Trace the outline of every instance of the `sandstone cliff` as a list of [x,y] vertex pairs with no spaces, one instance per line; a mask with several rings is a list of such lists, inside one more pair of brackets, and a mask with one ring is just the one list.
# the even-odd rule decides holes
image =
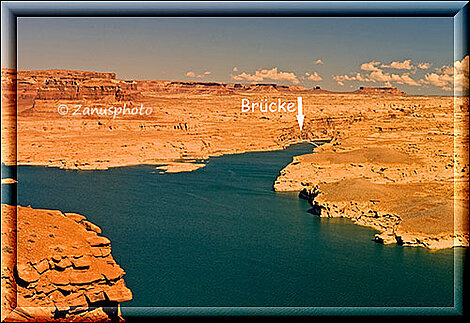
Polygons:
[[[116,73],[108,73],[85,71],[55,70],[18,71],[18,75],[13,69],[2,68],[2,83],[4,87],[3,96],[13,101],[18,97],[18,112],[29,112],[41,113],[56,112],[46,109],[47,103],[62,100],[68,100],[80,104],[92,102],[99,105],[104,103],[108,104],[125,103],[129,106],[138,105],[147,102],[148,96],[156,93],[161,94],[211,94],[232,95],[236,94],[279,93],[329,94],[341,92],[333,92],[322,89],[318,86],[311,89],[302,86],[282,85],[271,83],[255,83],[249,84],[235,83],[181,81],[120,80],[116,78]],[[393,87],[382,88],[368,87],[362,87],[351,93],[356,94],[405,95],[405,93]]]
[[34,104],[38,101],[71,100],[80,101],[99,101],[106,100],[106,102],[130,102],[137,99],[139,95],[135,81],[121,80],[117,80],[115,73],[106,73],[82,71],[52,70],[45,70],[41,71],[18,71],[18,89],[18,111],[23,113],[25,111],[32,112],[31,109],[35,109],[35,113],[47,113],[48,111],[42,111],[41,105],[37,106]]
[[[322,90],[271,84],[229,84],[213,82],[147,81],[117,81],[114,74],[69,71],[19,72],[18,80],[25,81],[25,97],[42,88],[44,97],[34,99],[34,108],[25,113],[5,118],[2,127],[2,157],[6,164],[34,165],[86,170],[138,164],[167,165],[164,170],[172,172],[194,170],[196,164],[183,164],[226,154],[281,149],[293,143],[323,139],[333,141],[316,150],[314,154],[299,157],[283,170],[275,185],[275,189],[297,191],[318,186],[322,192],[315,201],[330,209],[322,215],[348,217],[360,224],[373,226],[381,233],[377,241],[399,243],[402,236],[415,245],[452,246],[451,239],[463,244],[466,236],[454,235],[454,225],[465,234],[468,230],[459,212],[468,209],[468,185],[468,114],[468,104],[451,97],[407,96],[393,88],[378,89],[365,87],[355,93],[333,93]],[[62,116],[57,113],[58,104],[101,106],[125,103],[108,86],[114,85],[138,94],[129,104],[144,104],[153,108],[152,115],[132,118],[122,117],[114,119],[108,117]],[[303,130],[299,131],[295,113],[240,113],[241,99],[295,101],[300,94],[303,98],[305,119]],[[82,97],[74,98],[64,87],[80,87]],[[388,192],[379,202],[370,196],[381,191]],[[437,237],[437,242],[422,242],[423,237]],[[395,220],[400,222],[396,228],[388,225]],[[81,91],[89,84],[88,90],[97,96]],[[377,214],[390,214],[390,221]],[[350,192],[356,192],[351,207]],[[456,221],[452,215],[459,213]],[[48,99],[50,94],[57,99]]]
[[132,299],[131,291],[125,286],[123,278],[125,272],[113,259],[109,240],[101,235],[101,229],[78,214],[61,212],[56,210],[33,209],[29,207],[13,206],[2,204],[2,321],[114,321],[120,319],[119,303]]
[[421,246],[433,249],[449,248],[455,246],[468,246],[468,195],[469,162],[468,157],[468,98],[460,98],[446,103],[442,100],[429,98],[420,100],[420,104],[416,104],[417,99],[408,97],[400,102],[378,105],[359,122],[337,125],[335,135],[330,142],[315,149],[314,153],[296,157],[281,173],[274,186],[277,191],[302,191],[301,197],[308,199],[312,204],[311,212],[322,217],[347,217],[357,224],[374,228],[379,232],[374,238],[377,243],[395,243],[408,246]]

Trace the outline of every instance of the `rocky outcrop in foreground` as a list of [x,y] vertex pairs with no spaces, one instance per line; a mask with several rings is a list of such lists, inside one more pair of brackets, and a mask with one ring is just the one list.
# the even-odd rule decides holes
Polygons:
[[119,303],[132,300],[132,292],[126,287],[123,277],[125,272],[113,259],[109,240],[101,235],[101,228],[86,220],[84,216],[74,213],[65,213],[55,210],[34,209],[29,207],[13,206],[2,204],[2,321],[112,321],[121,320]]

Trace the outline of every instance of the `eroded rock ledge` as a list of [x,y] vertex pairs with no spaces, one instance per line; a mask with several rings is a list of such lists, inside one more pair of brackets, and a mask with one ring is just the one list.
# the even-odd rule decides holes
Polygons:
[[[443,225],[438,229],[433,232],[429,232],[429,223],[423,226],[424,230],[420,231],[415,227],[410,227],[406,225],[406,216],[403,226],[403,217],[396,212],[390,211],[392,209],[391,204],[400,204],[395,201],[386,202],[380,205],[380,199],[375,197],[367,201],[360,201],[356,200],[348,201],[328,201],[327,194],[333,188],[326,186],[323,192],[316,186],[303,189],[299,194],[300,198],[308,200],[312,207],[309,212],[315,215],[326,218],[348,218],[354,223],[359,225],[373,228],[379,232],[374,237],[374,241],[378,243],[389,244],[395,244],[406,246],[418,246],[433,249],[439,249],[450,248],[455,246],[468,247],[468,233],[463,230],[453,230],[452,221],[448,219],[443,219]],[[371,184],[364,181],[352,181],[348,183],[342,183],[350,186],[371,186]],[[437,211],[442,206],[440,202],[435,205],[430,207]],[[371,191],[378,188],[373,185],[366,194],[375,195]],[[410,189],[405,189],[402,195],[410,194],[414,194]],[[449,205],[443,205],[450,213],[453,207]],[[438,218],[440,214],[436,214],[436,221]],[[422,202],[418,207],[423,207]],[[379,187],[379,192],[383,192]],[[424,221],[429,221],[429,219],[424,219]],[[421,189],[425,189],[422,185]],[[399,198],[407,198],[403,196]]]
[[[318,88],[308,89],[304,87],[272,84],[252,84],[134,80],[120,80],[112,73],[60,70],[34,71],[19,71],[2,69],[2,155],[2,162],[6,165],[31,165],[80,170],[101,170],[116,167],[136,165],[170,165],[169,171],[187,170],[195,164],[182,164],[181,161],[204,160],[210,157],[253,151],[280,150],[291,143],[330,138],[337,125],[354,123],[362,119],[379,103],[400,100],[408,97],[388,89],[376,89],[371,96],[367,95],[371,89],[357,93],[333,93]],[[296,101],[298,96],[303,96],[305,119],[303,129],[300,133],[295,114],[290,112],[272,113],[241,113],[241,99]],[[141,115],[123,114],[115,117],[93,114],[75,114],[76,107],[102,109],[124,107],[151,107],[153,113]],[[69,112],[62,116],[57,109],[64,104]],[[364,101],[371,102],[365,106]]]
[[468,154],[468,98],[454,98],[454,102],[448,102],[444,99],[413,98],[413,102],[403,98],[400,103],[385,104],[374,109],[373,117],[364,118],[350,126],[342,125],[330,142],[315,149],[313,153],[294,157],[294,161],[282,170],[274,185],[276,191],[296,191],[312,205],[311,213],[324,217],[338,217],[351,219],[356,224],[371,227],[379,232],[372,238],[379,243],[395,243],[407,246],[420,246],[432,249],[439,249],[457,246],[468,246],[469,233],[468,226],[469,167]]
[[119,303],[132,300],[132,292],[126,287],[123,277],[125,273],[112,257],[110,242],[106,237],[101,236],[101,228],[86,220],[84,216],[74,213],[65,213],[55,210],[34,209],[29,207],[13,206],[2,204],[2,321],[114,321],[121,320]]

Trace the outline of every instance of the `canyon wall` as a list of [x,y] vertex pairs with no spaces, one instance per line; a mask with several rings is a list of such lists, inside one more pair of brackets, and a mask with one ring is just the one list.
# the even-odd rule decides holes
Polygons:
[[2,321],[113,321],[122,320],[120,313],[120,303],[132,299],[132,292],[126,287],[123,277],[125,273],[112,257],[110,241],[102,235],[99,227],[88,221],[84,216],[74,213],[65,213],[55,210],[47,210],[2,204]]
[[139,95],[135,81],[117,80],[115,73],[107,73],[80,71],[54,70],[46,70],[42,71],[19,71],[17,77],[18,93],[18,111],[23,113],[26,111],[30,113],[46,113],[51,111],[44,109],[44,105],[36,105],[35,102],[65,100],[89,101],[124,102],[130,102],[137,99]]
[[[271,83],[254,83],[250,84],[236,83],[181,81],[126,80],[116,79],[116,73],[109,73],[82,71],[56,70],[19,71],[16,79],[16,73],[10,69],[2,68],[2,80],[9,82],[14,79],[14,85],[11,90],[17,85],[18,105],[18,112],[25,111],[39,113],[51,112],[45,108],[49,102],[61,100],[70,100],[85,104],[91,102],[96,104],[125,103],[129,106],[134,106],[146,101],[146,96],[156,93],[161,94],[212,94],[233,95],[247,93],[289,93],[320,94],[339,93],[324,90],[319,87],[309,89],[302,86],[282,85]],[[384,88],[363,87],[351,93],[364,94],[374,94],[405,95],[405,93],[393,87]],[[9,91],[3,95],[15,95],[15,91]]]
[[407,246],[420,246],[432,249],[437,249],[469,245],[468,224],[469,169],[468,150],[468,98],[405,97],[398,100],[391,100],[386,104],[377,104],[368,113],[364,112],[362,121],[339,124],[331,142],[316,148],[313,154],[295,157],[292,163],[282,170],[273,187],[278,191],[300,191],[302,198],[308,199],[312,206],[311,212],[321,217],[337,217],[350,219],[357,224],[374,228],[379,232],[372,238],[379,243],[395,243]]
[[[173,172],[191,170],[185,162],[241,152],[282,149],[290,144],[321,139],[331,142],[316,149],[315,153],[298,157],[282,171],[274,186],[279,191],[319,190],[315,200],[325,217],[346,217],[359,224],[370,226],[378,230],[377,242],[425,246],[431,248],[449,247],[468,244],[468,222],[461,214],[468,209],[468,184],[468,157],[468,101],[445,97],[408,96],[394,88],[376,88],[364,87],[354,93],[334,93],[315,88],[269,84],[230,84],[214,82],[150,81],[117,81],[114,74],[95,74],[91,72],[39,71],[19,73],[19,80],[27,80],[31,84],[23,88],[25,95],[36,92],[33,108],[19,114],[18,123],[11,123],[10,132],[18,127],[18,164],[86,170],[140,164],[163,165],[163,169]],[[154,110],[151,115],[133,117],[121,116],[115,119],[105,116],[62,116],[57,113],[58,104],[104,106],[125,104],[133,105],[145,104]],[[295,113],[244,113],[240,111],[241,100],[247,98],[251,101],[270,100],[296,101],[298,95],[303,97],[305,118],[303,130],[299,131]],[[119,91],[138,95],[126,97],[131,101],[120,101]],[[5,164],[15,164],[14,154],[5,154]],[[374,197],[381,192],[383,196],[379,200]]]

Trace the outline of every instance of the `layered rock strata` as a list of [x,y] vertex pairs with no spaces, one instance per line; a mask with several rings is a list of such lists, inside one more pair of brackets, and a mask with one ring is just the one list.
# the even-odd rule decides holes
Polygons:
[[[6,91],[2,106],[3,115],[2,132],[2,157],[6,165],[29,164],[74,169],[105,169],[118,166],[142,164],[165,164],[187,160],[201,160],[213,156],[250,151],[281,149],[289,144],[306,140],[331,138],[333,128],[350,119],[359,120],[363,117],[360,110],[353,107],[360,105],[364,96],[348,94],[333,94],[320,88],[308,89],[303,87],[272,84],[231,84],[212,82],[117,80],[115,74],[60,70],[32,71],[20,71],[17,76],[12,70],[2,69],[2,86],[6,89],[14,89],[18,83],[18,106],[15,105],[15,91]],[[295,113],[241,113],[240,108],[242,98],[248,98],[252,101],[263,99],[273,100],[296,101],[298,96],[304,97],[306,117],[303,131],[299,133]],[[116,118],[97,115],[73,115],[76,106],[104,109],[108,107],[145,107],[152,108],[151,115],[121,115]],[[66,115],[59,114],[57,108],[64,104],[69,108]],[[18,123],[15,117],[18,110]]]
[[429,98],[427,104],[390,104],[374,110],[375,114],[351,126],[343,126],[332,141],[315,149],[314,153],[296,157],[281,173],[274,186],[277,191],[300,191],[300,197],[308,200],[312,205],[311,212],[322,217],[347,217],[357,224],[374,228],[378,231],[374,238],[376,242],[441,249],[456,246],[468,246],[468,181],[469,177],[468,148],[468,98],[455,98],[453,102]]
[[111,321],[121,320],[119,304],[132,299],[132,292],[126,287],[123,277],[125,273],[112,257],[110,242],[106,237],[100,235],[102,229],[87,220],[84,216],[74,213],[65,213],[55,210],[34,209],[29,207],[13,206],[2,204],[2,320],[11,321]]
[[[399,242],[393,234],[433,237],[443,234],[448,238],[438,238],[439,242],[457,240],[456,245],[463,244],[459,232],[468,233],[467,217],[461,215],[468,207],[468,104],[458,98],[446,97],[407,96],[393,88],[363,88],[353,93],[332,93],[324,90],[272,84],[227,84],[215,82],[133,81],[117,80],[115,74],[57,70],[20,72],[17,81],[22,83],[18,98],[18,121],[14,99],[2,101],[2,160],[8,165],[38,165],[83,170],[142,164],[163,165],[160,169],[173,172],[193,170],[205,164],[193,163],[214,156],[252,151],[281,149],[293,143],[323,139],[332,141],[316,150],[314,154],[297,157],[283,172],[274,185],[277,190],[299,191],[317,186],[322,193],[315,199],[319,203],[333,203],[341,208],[352,201],[359,204],[359,213],[346,212],[350,218],[359,219],[358,223],[378,222],[376,217],[362,217],[370,210],[398,216],[401,220],[396,228],[379,229],[377,241]],[[58,115],[57,108],[60,104],[94,106],[121,105],[125,103],[152,107],[152,115],[114,118],[107,117]],[[298,96],[303,96],[305,118],[303,130],[299,131],[295,113],[241,113],[241,99],[248,98],[253,102],[264,100],[296,101]],[[137,91],[137,96],[122,102],[115,92],[108,93],[110,83],[121,87],[128,92]],[[70,96],[65,88],[78,86],[81,92],[87,84],[95,84],[88,88],[91,93],[78,97]],[[13,89],[16,80],[2,80],[2,88]],[[388,192],[377,202],[371,188]],[[47,96],[36,98],[39,88]],[[2,69],[2,75],[16,76]],[[400,195],[402,191],[409,192],[407,196]],[[330,211],[331,216],[342,213]],[[49,92],[56,93],[49,99]],[[351,197],[350,192],[358,193]]]

